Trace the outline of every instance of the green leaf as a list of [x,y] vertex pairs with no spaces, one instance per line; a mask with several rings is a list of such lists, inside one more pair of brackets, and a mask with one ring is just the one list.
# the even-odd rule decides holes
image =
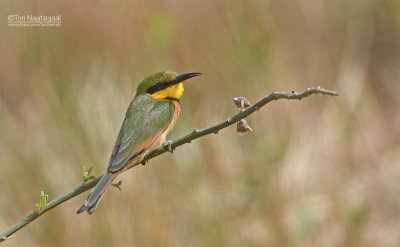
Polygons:
[[42,213],[41,212],[45,207],[47,203],[48,199],[48,195],[44,195],[46,194],[42,191],[41,192],[39,203],[34,206],[38,209],[38,214]]
[[121,180],[118,182],[111,185],[113,186],[120,190],[121,191],[122,180]]
[[83,177],[82,175],[83,180],[83,184],[86,184],[87,182],[96,178],[95,176],[91,175],[90,174],[93,168],[93,165],[91,164],[88,170],[86,170],[86,166],[83,167]]
[[3,241],[12,239],[16,236],[13,234],[11,235],[6,237],[2,237],[2,239]]

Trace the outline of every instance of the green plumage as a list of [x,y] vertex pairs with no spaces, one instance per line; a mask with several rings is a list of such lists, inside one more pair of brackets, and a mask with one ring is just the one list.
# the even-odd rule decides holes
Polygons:
[[170,71],[163,71],[154,74],[144,79],[138,86],[137,90],[136,95],[140,95],[145,94],[147,89],[155,85],[160,82],[163,83],[165,83],[173,81],[178,75],[176,72]]
[[193,77],[202,73],[189,73],[180,75],[171,71],[163,71],[150,76],[140,83],[137,89],[136,95],[129,106],[111,155],[107,170],[103,177],[89,195],[86,201],[76,213],[87,211],[90,215],[94,212],[103,194],[116,177],[122,172],[131,166],[142,161],[145,156],[164,141],[167,133],[171,130],[177,119],[179,114],[179,104],[171,101],[172,99],[179,100],[183,92],[183,86],[181,82]]
[[[103,194],[118,174],[119,170],[124,167],[132,156],[140,151],[139,148],[140,144],[151,138],[160,131],[167,127],[173,119],[175,107],[173,103],[169,101],[164,101],[153,98],[150,94],[146,93],[147,89],[159,83],[167,83],[173,81],[179,74],[169,71],[163,71],[148,77],[140,83],[137,89],[136,95],[129,106],[111,155],[107,171],[89,195],[86,201],[77,212],[77,214],[87,210],[90,215],[94,212]],[[139,163],[141,160],[137,160]]]
[[131,103],[128,109],[123,123],[112,153],[108,168],[108,171],[113,172],[119,170],[129,159],[132,155],[142,150],[137,150],[137,146],[151,137],[161,130],[168,126],[168,125],[172,120],[174,113],[174,106],[172,102],[156,100],[146,93],[142,95],[137,95]]

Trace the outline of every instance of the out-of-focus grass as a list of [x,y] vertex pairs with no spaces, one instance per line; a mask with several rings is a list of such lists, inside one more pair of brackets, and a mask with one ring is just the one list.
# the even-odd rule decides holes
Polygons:
[[[316,1],[134,1],[56,1],[42,0],[33,2],[2,1],[0,11],[1,22],[0,35],[0,193],[0,231],[5,230],[33,210],[42,189],[52,199],[81,183],[82,166],[94,163],[94,174],[101,175],[105,169],[126,109],[140,80],[151,73],[169,68],[178,72],[204,72],[203,76],[186,84],[180,120],[169,138],[174,138],[224,119],[237,111],[231,101],[234,96],[245,96],[252,102],[273,90],[299,90],[318,85],[340,92],[342,96],[335,98],[316,96],[297,102],[276,101],[247,119],[255,131],[239,137],[233,128],[222,130],[220,134],[205,137],[151,161],[147,166],[135,168],[123,175],[122,191],[109,189],[94,216],[74,215],[87,194],[78,197],[51,211],[16,234],[16,238],[6,242],[6,246],[325,246],[399,246],[400,136],[400,101],[397,95],[400,90],[400,6],[396,0]],[[62,15],[62,26],[51,28],[25,28],[7,27],[6,18],[8,14]]]

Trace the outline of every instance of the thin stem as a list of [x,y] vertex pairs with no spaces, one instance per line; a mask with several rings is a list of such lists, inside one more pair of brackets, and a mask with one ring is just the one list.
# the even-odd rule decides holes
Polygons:
[[[232,125],[240,120],[245,118],[273,100],[284,99],[296,99],[300,100],[313,94],[322,94],[335,96],[339,95],[335,92],[328,91],[319,87],[309,89],[299,94],[294,92],[288,93],[280,93],[275,91],[263,98],[253,105],[245,110],[240,112],[224,121],[201,130],[196,129],[191,133],[172,142],[172,147],[173,149],[206,135],[213,133],[218,133],[218,131]],[[6,240],[17,231],[55,207],[72,198],[94,187],[102,177],[101,175],[95,179],[78,187],[71,191],[55,199],[47,204],[41,212],[35,211],[22,220],[17,223],[8,230],[4,232],[0,235],[0,243]],[[168,151],[164,147],[159,147],[153,151],[147,156],[147,161]]]

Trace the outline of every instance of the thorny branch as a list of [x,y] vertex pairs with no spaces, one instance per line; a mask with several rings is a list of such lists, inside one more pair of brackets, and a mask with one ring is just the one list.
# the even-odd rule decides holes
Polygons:
[[[227,127],[245,118],[273,100],[284,99],[296,99],[300,100],[313,94],[320,94],[336,96],[338,95],[336,92],[328,91],[319,87],[315,88],[310,88],[302,93],[296,93],[293,91],[289,93],[282,93],[274,91],[270,94],[260,100],[256,103],[245,110],[243,106],[247,107],[247,103],[241,103],[240,112],[224,121],[201,130],[196,129],[191,133],[172,142],[172,150],[203,136],[213,133],[218,133],[218,131]],[[46,204],[39,212],[35,211],[17,223],[8,230],[4,232],[0,235],[0,243],[14,237],[14,233],[45,213],[50,210],[70,199],[94,187],[98,182],[102,176],[96,178],[79,186],[67,193]],[[152,152],[147,156],[147,161],[168,151],[164,147],[160,147]],[[237,101],[235,97],[235,103],[239,106],[236,101]],[[141,164],[139,163],[135,165]]]

